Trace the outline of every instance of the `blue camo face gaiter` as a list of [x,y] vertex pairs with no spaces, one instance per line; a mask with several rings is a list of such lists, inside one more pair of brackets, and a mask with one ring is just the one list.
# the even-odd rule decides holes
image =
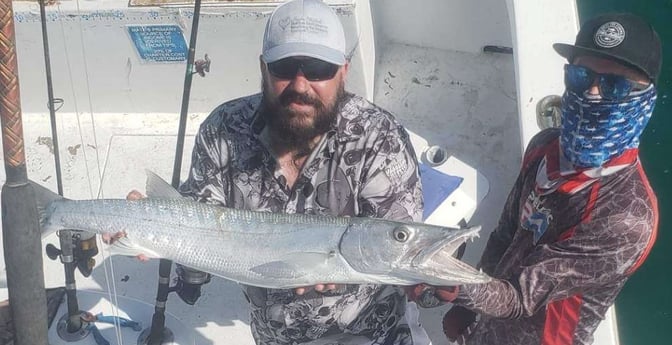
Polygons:
[[598,167],[610,159],[621,154],[627,149],[639,147],[639,138],[650,118],[654,108],[656,99],[656,88],[652,86],[622,100],[614,101],[605,100],[598,96],[580,95],[568,90],[563,95],[561,104],[562,118],[560,145],[565,156],[575,167]]

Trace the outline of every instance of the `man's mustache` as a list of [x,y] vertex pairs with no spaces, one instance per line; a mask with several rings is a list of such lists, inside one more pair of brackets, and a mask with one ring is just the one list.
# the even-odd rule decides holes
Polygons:
[[316,106],[317,107],[321,105],[321,103],[319,100],[308,95],[291,90],[285,90],[279,97],[279,102],[282,106],[286,106],[293,102],[298,103]]

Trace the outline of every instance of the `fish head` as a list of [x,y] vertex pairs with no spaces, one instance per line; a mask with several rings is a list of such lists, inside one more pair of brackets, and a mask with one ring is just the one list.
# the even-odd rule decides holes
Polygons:
[[459,228],[443,227],[420,223],[406,223],[384,220],[367,219],[357,222],[353,222],[341,239],[340,252],[351,267],[359,272],[384,277],[380,283],[407,285],[422,283],[443,286],[487,282],[491,278],[453,256],[462,244],[478,236],[481,227]]

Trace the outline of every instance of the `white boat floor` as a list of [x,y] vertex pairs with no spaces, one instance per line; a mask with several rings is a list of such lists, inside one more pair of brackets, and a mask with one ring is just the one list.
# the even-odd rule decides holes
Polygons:
[[[101,336],[112,344],[124,344],[133,345],[138,344],[140,338],[146,339],[152,322],[145,322],[146,319],[151,321],[154,310],[154,306],[139,300],[120,296],[113,296],[102,291],[80,290],[77,294],[77,299],[80,309],[96,315],[108,316],[113,315],[133,321],[140,320],[138,330],[127,327],[120,327],[118,333],[113,324],[101,322],[94,322],[95,327],[99,330]],[[68,313],[67,306],[64,299],[57,312],[48,333],[49,345],[97,345],[90,327],[82,327],[79,332],[69,333],[64,332],[66,326],[65,317]],[[166,313],[165,327],[170,331],[166,333],[170,335],[162,345],[181,345],[185,344],[192,345],[204,343],[202,337],[189,328],[174,315],[170,313]],[[0,299],[7,299],[7,289],[0,289]],[[61,338],[58,334],[68,334],[68,338]]]
[[[465,162],[487,178],[489,185],[487,195],[478,206],[469,224],[482,226],[481,238],[468,245],[463,260],[473,265],[477,264],[491,231],[495,228],[509,191],[517,177],[521,162],[522,153],[517,105],[513,56],[508,54],[481,53],[476,54],[427,48],[401,44],[386,43],[381,50],[377,65],[375,97],[376,103],[392,112],[411,131],[427,140],[430,145],[439,145],[452,155]],[[447,344],[441,328],[442,317],[450,306],[446,305],[438,308],[421,310],[420,319],[435,345]],[[614,308],[610,308],[605,321],[601,323],[595,334],[595,345],[618,344]]]
[[[443,147],[447,152],[468,164],[484,175],[490,184],[486,195],[468,224],[483,226],[480,239],[468,244],[463,260],[473,265],[478,262],[490,232],[494,229],[509,191],[516,178],[521,160],[520,138],[515,97],[515,81],[513,59],[511,55],[485,53],[477,54],[426,48],[400,44],[386,44],[378,59],[375,98],[376,103],[392,112],[406,128],[427,140],[429,144]],[[421,321],[435,345],[446,344],[440,325],[443,315],[450,307],[443,306],[438,308],[421,310]]]

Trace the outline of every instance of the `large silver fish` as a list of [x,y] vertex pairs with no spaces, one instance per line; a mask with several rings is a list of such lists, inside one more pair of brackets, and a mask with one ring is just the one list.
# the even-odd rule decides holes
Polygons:
[[477,235],[479,228],[458,229],[415,223],[406,223],[370,218],[354,218],[269,213],[233,209],[197,202],[183,197],[159,177],[148,171],[147,192],[148,198],[140,200],[107,199],[78,201],[65,199],[33,182],[44,235],[63,229],[68,229],[100,234],[113,234],[122,231],[127,235],[111,244],[116,254],[135,255],[141,253],[153,258],[163,258],[231,280],[248,285],[270,288],[291,288],[325,283],[346,284],[374,283],[400,285],[423,283],[435,285],[450,285],[487,282],[491,278],[451,256],[461,244]]

